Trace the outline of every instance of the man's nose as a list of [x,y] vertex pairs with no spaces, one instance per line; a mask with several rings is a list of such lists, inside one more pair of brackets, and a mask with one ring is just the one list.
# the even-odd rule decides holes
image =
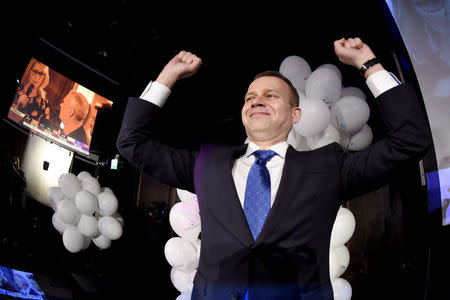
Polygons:
[[252,107],[263,106],[265,106],[265,104],[264,100],[262,96],[258,96],[254,98],[252,102]]

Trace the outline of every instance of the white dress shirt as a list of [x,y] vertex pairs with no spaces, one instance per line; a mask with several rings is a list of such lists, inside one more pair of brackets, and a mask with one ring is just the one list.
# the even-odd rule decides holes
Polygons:
[[[250,155],[255,151],[261,149],[257,145],[250,141],[245,154],[236,160],[232,169],[232,175],[238,196],[243,208],[244,202],[247,178],[250,169],[255,159],[254,155]],[[289,144],[285,141],[268,148],[278,154],[268,161],[266,165],[269,171],[271,182],[271,206],[272,206],[279,186],[284,165],[286,152]],[[391,72],[383,71],[376,72],[367,78],[366,83],[373,95],[377,97],[384,92],[398,85],[400,83]],[[160,107],[162,107],[172,91],[165,86],[157,82],[151,81],[139,98],[151,102]]]

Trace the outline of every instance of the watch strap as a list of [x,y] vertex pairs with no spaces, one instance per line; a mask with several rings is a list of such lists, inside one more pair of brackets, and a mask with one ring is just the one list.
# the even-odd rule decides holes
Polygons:
[[365,62],[362,66],[359,71],[361,75],[361,76],[365,76],[364,75],[368,69],[379,62],[377,58],[373,58]]

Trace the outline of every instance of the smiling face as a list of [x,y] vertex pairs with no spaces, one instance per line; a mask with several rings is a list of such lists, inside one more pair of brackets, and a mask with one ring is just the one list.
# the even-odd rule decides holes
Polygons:
[[291,104],[292,95],[288,84],[281,79],[273,76],[264,76],[258,78],[251,83],[245,96],[245,102],[241,112],[242,117],[242,121],[249,139],[260,146],[264,145],[268,147],[285,140],[293,126],[300,118],[301,113],[300,108]]
[[38,87],[42,82],[44,78],[45,74],[45,65],[42,64],[38,62],[36,63],[35,63],[31,69],[30,76],[30,84],[32,84],[36,87]]

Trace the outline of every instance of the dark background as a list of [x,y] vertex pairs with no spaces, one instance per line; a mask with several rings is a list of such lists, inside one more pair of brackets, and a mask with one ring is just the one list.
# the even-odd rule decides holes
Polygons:
[[[289,55],[298,55],[307,60],[313,70],[323,63],[335,64],[342,72],[344,86],[357,86],[366,93],[371,111],[369,125],[373,128],[375,141],[383,137],[383,129],[373,98],[358,71],[337,61],[333,48],[333,41],[342,37],[359,37],[371,47],[387,69],[416,83],[405,48],[382,1],[291,2],[249,3],[214,2],[207,4],[184,2],[150,3],[134,0],[98,1],[18,2],[3,11],[7,15],[2,21],[4,81],[1,105],[2,116],[6,116],[20,78],[31,57],[37,58],[55,70],[114,102],[113,109],[99,112],[91,148],[100,158],[100,162],[107,162],[117,154],[115,142],[128,96],[139,96],[149,81],[155,79],[166,62],[181,50],[189,50],[203,59],[203,66],[195,76],[178,82],[163,110],[163,118],[156,134],[162,141],[174,146],[196,148],[202,141],[215,139],[228,143],[241,143],[246,139],[240,120],[240,111],[246,90],[254,75],[268,69],[277,70],[282,60]],[[107,250],[100,251],[94,245],[82,253],[70,254],[64,249],[60,236],[51,225],[52,210],[42,206],[25,194],[19,193],[23,185],[11,165],[11,157],[23,155],[27,134],[2,121],[2,175],[0,264],[34,272],[51,297],[73,299],[175,299],[179,293],[171,285],[169,276],[170,268],[163,255],[164,244],[173,234],[168,223],[167,210],[176,200],[175,189],[157,183],[122,160],[120,169],[116,171],[74,158],[72,173],[86,170],[97,174],[102,186],[113,186],[120,201],[120,211],[125,220],[124,235]],[[440,278],[433,275],[445,269],[442,237],[449,235],[439,224],[438,215],[428,215],[426,193],[421,185],[418,164],[414,162],[400,172],[392,184],[348,204],[357,221],[356,231],[348,245],[351,255],[350,265],[344,276],[353,287],[353,299],[439,299],[444,287]],[[400,69],[395,62],[395,55],[401,59]]]

